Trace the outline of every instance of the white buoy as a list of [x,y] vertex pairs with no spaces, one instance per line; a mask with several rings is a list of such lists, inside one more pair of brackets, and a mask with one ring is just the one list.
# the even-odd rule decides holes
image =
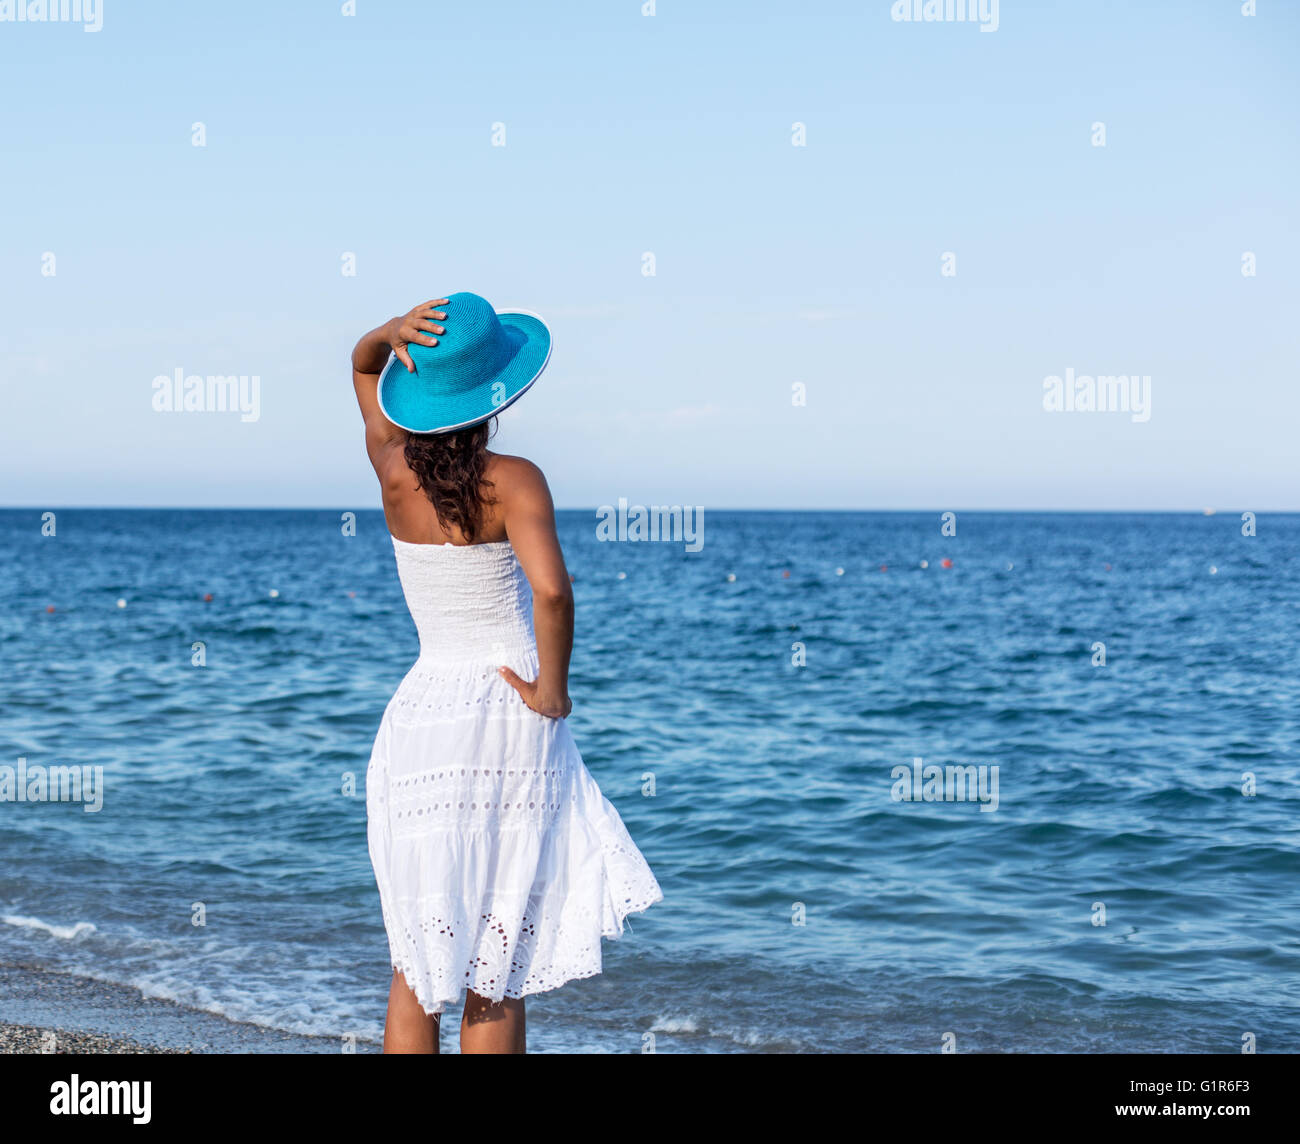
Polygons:
[[733,573],[729,573],[726,578],[727,582],[736,582],[736,575]]
[[625,580],[627,573],[620,571],[617,575],[617,579],[621,580]]
[[928,560],[922,560],[919,565],[921,569],[928,569]]
[[278,598],[280,594],[277,589],[271,589],[268,595],[272,598]]
[[123,598],[119,598],[116,602],[116,606],[120,609],[124,609],[127,605],[127,601]]
[[836,567],[835,572],[836,576],[842,576],[846,573],[843,567]]
[[1217,566],[1211,566],[1209,569],[1209,573],[1212,575],[1216,575],[1218,571]]
[[1012,562],[1008,562],[1006,566],[1006,571],[1012,571],[1014,566]]

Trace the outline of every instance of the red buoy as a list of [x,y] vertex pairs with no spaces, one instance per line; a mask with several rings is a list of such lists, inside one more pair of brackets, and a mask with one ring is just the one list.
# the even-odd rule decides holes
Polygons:
[[206,593],[203,597],[204,602],[212,602],[214,596],[210,593]]
[[941,566],[946,569],[953,568],[953,561],[949,558],[943,558],[941,562]]

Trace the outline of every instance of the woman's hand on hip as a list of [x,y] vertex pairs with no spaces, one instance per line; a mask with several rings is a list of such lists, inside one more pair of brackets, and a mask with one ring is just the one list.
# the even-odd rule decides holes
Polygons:
[[438,344],[437,335],[445,334],[445,328],[434,323],[434,319],[443,320],[448,315],[437,308],[450,300],[445,298],[430,301],[415,307],[405,315],[391,319],[384,328],[386,340],[394,353],[410,372],[414,372],[415,366],[406,348],[409,343],[431,346]]
[[556,692],[544,687],[540,680],[528,681],[524,680],[508,667],[503,666],[499,668],[499,674],[508,684],[514,688],[528,707],[539,714],[549,718],[564,719],[571,713],[572,704],[566,693],[562,691]]

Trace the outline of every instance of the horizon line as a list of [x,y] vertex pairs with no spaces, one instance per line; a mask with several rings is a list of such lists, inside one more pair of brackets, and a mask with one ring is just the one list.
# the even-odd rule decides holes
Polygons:
[[[1296,508],[1219,509],[1215,508],[1110,508],[1104,507],[1066,508],[1054,507],[1038,508],[1010,507],[978,508],[948,506],[928,508],[768,506],[763,507],[689,506],[713,513],[942,513],[1065,514],[1168,515],[1233,516],[1248,511],[1273,515],[1296,515],[1300,510]],[[341,511],[384,512],[382,506],[347,507],[339,505],[198,505],[156,504],[122,505],[118,504],[8,505],[0,504],[0,512],[95,511],[292,512],[324,512]],[[603,506],[570,506],[556,506],[555,512],[598,512]],[[687,507],[680,505],[656,505],[652,507]],[[636,504],[628,508],[651,506]]]

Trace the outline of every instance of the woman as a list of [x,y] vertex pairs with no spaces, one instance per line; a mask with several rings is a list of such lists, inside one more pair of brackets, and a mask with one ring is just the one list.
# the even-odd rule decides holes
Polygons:
[[550,359],[551,333],[536,314],[494,310],[478,295],[463,293],[426,303],[363,336],[353,352],[353,378],[406,600],[419,633],[421,654],[385,710],[367,773],[368,839],[394,968],[384,1038],[384,1052],[437,1053],[441,1009],[467,991],[461,1028],[461,1052],[524,1052],[524,996],[601,972],[601,937],[619,937],[625,917],[663,898],[652,872],[583,764],[565,720],[572,707],[566,687],[573,630],[573,601],[545,478],[530,461],[488,452],[489,421],[533,384]]

